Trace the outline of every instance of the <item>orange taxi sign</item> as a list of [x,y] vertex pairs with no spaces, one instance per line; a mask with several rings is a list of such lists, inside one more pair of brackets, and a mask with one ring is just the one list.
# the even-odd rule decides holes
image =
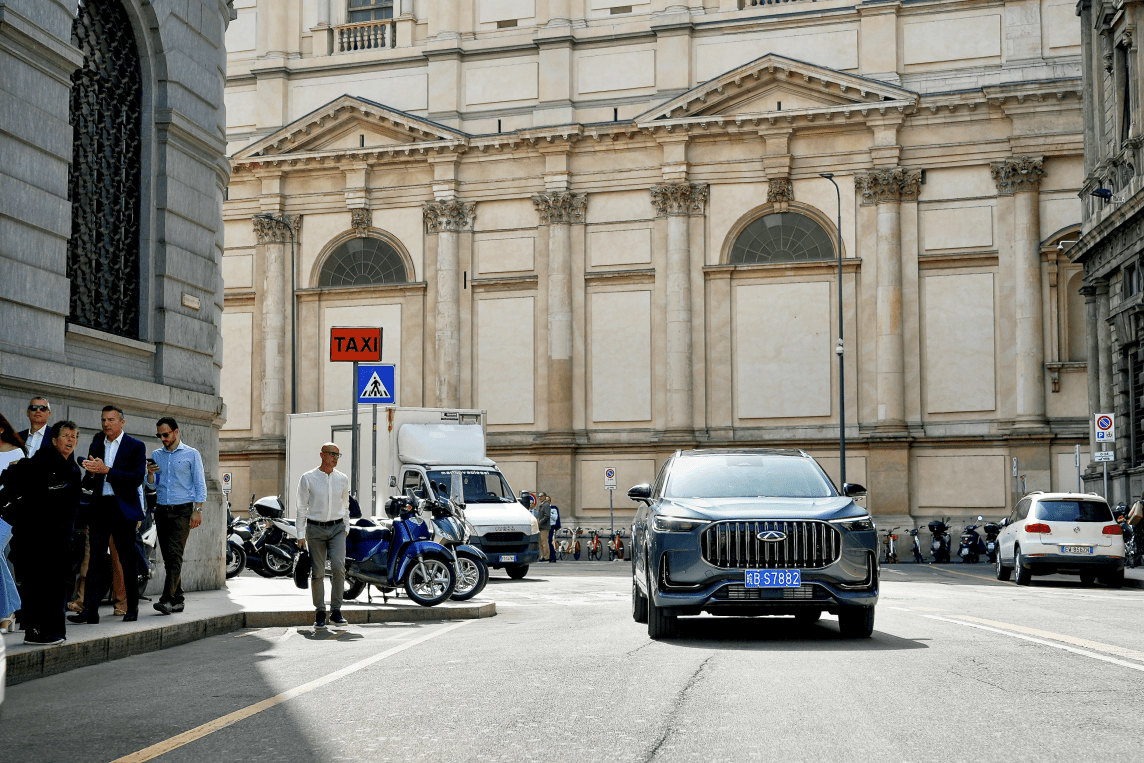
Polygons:
[[330,344],[330,362],[381,362],[382,328],[346,327],[332,327],[331,331]]

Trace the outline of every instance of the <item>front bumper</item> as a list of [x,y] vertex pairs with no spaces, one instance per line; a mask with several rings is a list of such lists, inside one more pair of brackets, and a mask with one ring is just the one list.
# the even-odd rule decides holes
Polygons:
[[707,613],[719,615],[789,614],[810,609],[836,613],[847,606],[876,606],[879,590],[876,531],[842,532],[842,548],[838,560],[822,569],[801,569],[802,588],[796,589],[745,589],[745,570],[716,567],[703,559],[698,549],[698,533],[649,533],[652,590],[644,592],[652,597],[656,605],[681,615]]
[[[470,536],[469,543],[483,551],[488,558],[489,567],[500,569],[506,565],[535,564],[539,559],[539,534],[527,536],[527,541],[523,543],[496,543],[485,541],[483,537],[474,535]],[[513,561],[506,561],[503,557],[514,557]]]

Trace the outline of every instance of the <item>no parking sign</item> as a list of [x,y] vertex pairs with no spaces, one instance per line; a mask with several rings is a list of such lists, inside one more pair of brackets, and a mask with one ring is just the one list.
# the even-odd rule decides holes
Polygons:
[[1096,442],[1111,442],[1115,440],[1114,414],[1110,413],[1096,413],[1095,420]]

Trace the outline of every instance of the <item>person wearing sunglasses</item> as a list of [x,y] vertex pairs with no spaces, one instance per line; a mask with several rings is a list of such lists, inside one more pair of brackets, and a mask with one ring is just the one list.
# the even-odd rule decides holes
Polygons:
[[300,547],[309,552],[311,559],[311,586],[312,600],[316,611],[315,628],[326,628],[325,594],[324,589],[326,561],[329,557],[332,574],[330,620],[335,626],[348,624],[341,613],[344,589],[346,542],[346,526],[349,515],[349,477],[335,468],[341,456],[338,446],[330,441],[320,448],[321,465],[301,476],[298,491],[297,530]]
[[51,440],[48,434],[50,429],[47,425],[51,415],[51,410],[49,402],[46,398],[38,396],[31,399],[26,410],[26,414],[29,421],[29,428],[20,432],[19,435],[24,444],[29,457],[33,455],[43,448],[51,447]]

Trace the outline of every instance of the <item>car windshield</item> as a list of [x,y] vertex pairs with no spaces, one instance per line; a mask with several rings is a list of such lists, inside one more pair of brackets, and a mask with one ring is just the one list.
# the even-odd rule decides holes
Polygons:
[[747,455],[679,457],[671,468],[664,491],[665,497],[680,498],[785,497],[790,498],[823,498],[838,495],[833,487],[815,463],[809,459],[787,456]]
[[498,472],[458,470],[460,471],[428,471],[428,479],[440,497],[449,497],[451,493],[453,475],[459,475],[462,482],[465,504],[494,503],[512,503],[516,502],[507,483]]
[[1110,523],[1114,520],[1107,503],[1096,501],[1056,500],[1038,502],[1037,518],[1045,521],[1103,523]]

